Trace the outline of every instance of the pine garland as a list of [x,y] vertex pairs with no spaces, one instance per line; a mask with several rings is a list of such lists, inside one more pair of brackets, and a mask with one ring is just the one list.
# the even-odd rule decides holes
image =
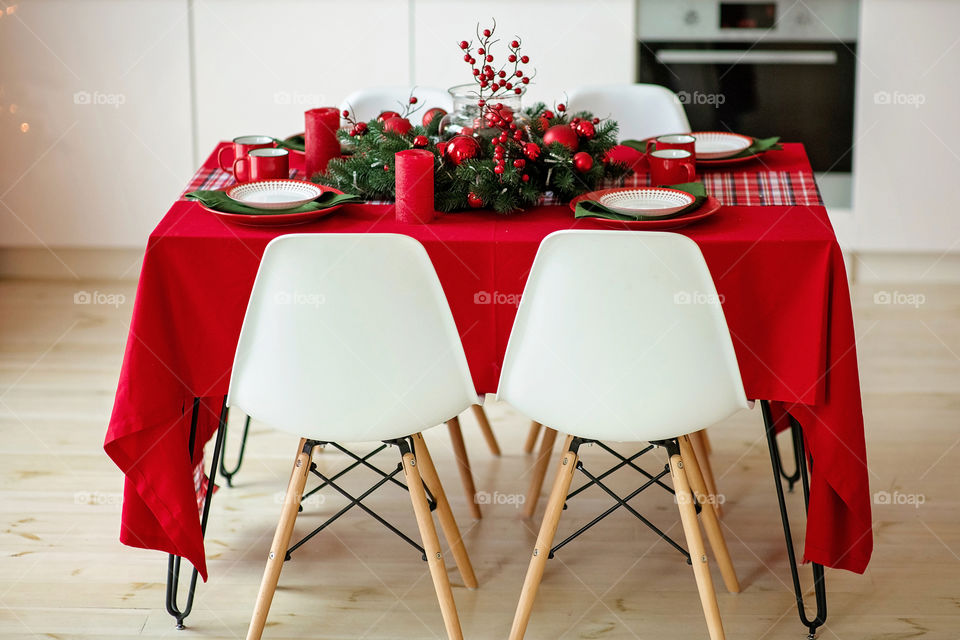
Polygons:
[[[549,112],[544,104],[540,103],[524,111],[528,120],[523,141],[509,140],[502,142],[507,160],[501,173],[495,173],[494,146],[488,137],[478,137],[480,152],[477,158],[463,160],[458,166],[444,158],[438,148],[438,130],[440,118],[434,118],[427,127],[415,126],[402,135],[384,129],[383,123],[373,120],[368,122],[364,134],[351,136],[345,130],[338,133],[343,141],[352,143],[354,155],[330,161],[327,172],[312,177],[313,181],[356,194],[367,200],[391,200],[395,198],[394,153],[423,145],[435,154],[435,209],[446,212],[468,209],[479,203],[500,213],[508,213],[536,205],[545,193],[552,192],[563,201],[594,189],[606,178],[621,178],[630,171],[626,166],[605,162],[606,153],[617,143],[618,123],[609,119],[597,121],[588,111],[571,114]],[[546,128],[558,125],[570,126],[577,119],[595,123],[593,137],[580,137],[576,152],[557,142],[544,146],[543,139]],[[574,155],[582,151],[592,158],[592,167],[582,172],[575,167]],[[532,158],[525,150],[528,143],[534,143],[540,151]],[[513,160],[523,159],[522,167],[514,167]]]

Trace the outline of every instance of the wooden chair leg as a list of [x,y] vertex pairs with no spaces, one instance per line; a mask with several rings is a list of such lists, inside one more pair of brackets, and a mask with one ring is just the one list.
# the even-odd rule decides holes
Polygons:
[[707,557],[697,518],[690,486],[688,480],[684,462],[681,455],[673,454],[669,462],[682,524],[692,562],[693,570],[711,640],[721,640],[725,638],[713,584],[709,569]]
[[[690,434],[690,441],[699,464],[708,493],[714,496],[718,495],[717,487],[709,457],[705,436],[705,430],[701,430]],[[718,517],[723,517],[723,512],[722,505],[714,502],[713,507]]]
[[437,503],[437,514],[445,537],[453,555],[456,564],[466,587],[472,589],[477,588],[477,580],[457,524],[422,434],[418,433],[413,436],[415,458],[418,462],[420,474]]
[[452,640],[463,640],[462,632],[451,588],[440,548],[439,540],[432,517],[415,456],[409,452],[403,455],[403,467],[406,481],[416,517],[427,561],[439,602],[448,638]]
[[528,624],[534,602],[545,568],[563,509],[578,459],[577,453],[566,451],[562,456],[544,517],[523,586],[509,637],[512,640],[522,640]]
[[716,513],[709,505],[716,503],[716,496],[709,494],[704,481],[697,457],[688,436],[682,436],[679,440],[681,455],[686,465],[686,475],[695,495],[702,506],[701,513],[701,521],[726,586],[727,590],[732,593],[740,593],[740,586]]
[[491,452],[495,456],[501,456],[501,451],[484,409],[481,405],[471,405],[471,409],[476,420]]
[[248,640],[260,640],[284,562],[298,512],[303,491],[310,468],[313,447],[308,445],[306,439],[301,439],[296,460],[292,470],[279,521],[271,547],[251,621],[246,638]]
[[542,425],[535,421],[531,421],[530,427],[527,436],[523,449],[525,454],[529,454],[533,452],[535,446],[541,430]]
[[709,437],[708,430],[704,429],[700,431],[701,436],[705,450],[708,455],[712,455],[712,444]]
[[531,480],[525,500],[524,513],[527,517],[533,517],[536,510],[538,501],[557,435],[556,430],[544,426],[544,432],[537,458],[531,473]]
[[458,417],[454,417],[447,422],[448,429],[462,484],[467,498],[468,507],[474,519],[481,519],[482,515],[476,499],[476,491],[469,460],[464,442]]

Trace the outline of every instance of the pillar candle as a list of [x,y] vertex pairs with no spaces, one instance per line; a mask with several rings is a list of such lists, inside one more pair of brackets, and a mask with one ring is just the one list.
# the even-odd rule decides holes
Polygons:
[[430,223],[436,216],[434,205],[434,153],[423,149],[411,149],[395,153],[396,218],[398,222],[414,224]]
[[311,109],[305,112],[305,175],[308,179],[318,172],[325,172],[330,159],[340,157],[340,145],[337,137],[340,121],[339,109],[329,107]]

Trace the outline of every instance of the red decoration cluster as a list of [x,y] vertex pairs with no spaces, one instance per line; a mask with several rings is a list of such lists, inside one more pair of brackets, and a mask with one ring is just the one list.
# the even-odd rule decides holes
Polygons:
[[[521,54],[521,42],[519,38],[513,40],[508,44],[509,53],[505,62],[497,67],[491,48],[498,40],[492,39],[497,27],[495,20],[493,26],[477,33],[478,47],[473,48],[473,43],[464,40],[459,43],[460,49],[464,51],[463,60],[470,65],[474,81],[478,86],[479,106],[483,107],[487,99],[498,97],[510,92],[520,95],[523,91],[522,85],[528,85],[534,76],[529,74],[521,66],[530,63],[529,56]],[[473,55],[474,51],[478,58]]]

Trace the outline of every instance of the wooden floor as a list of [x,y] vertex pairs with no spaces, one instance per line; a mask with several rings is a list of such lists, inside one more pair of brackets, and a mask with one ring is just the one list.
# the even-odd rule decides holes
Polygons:
[[[163,607],[165,555],[123,547],[117,542],[123,477],[101,450],[135,292],[133,286],[91,282],[51,283],[0,281],[0,638],[243,638],[297,443],[293,438],[256,427],[236,487],[216,494],[207,542],[211,581],[201,585],[187,631],[177,631]],[[865,576],[828,570],[829,618],[820,638],[957,638],[960,631],[960,512],[957,487],[960,453],[960,286],[860,287],[854,292],[873,492],[885,491],[904,503],[874,505],[876,552]],[[405,544],[363,513],[352,513],[312,540],[284,568],[265,638],[437,638],[444,630],[425,563]],[[704,638],[706,634],[692,573],[679,554],[626,513],[618,512],[563,550],[549,563],[527,638]],[[434,429],[427,436],[475,565],[481,588],[468,592],[450,572],[466,638],[506,638],[535,535],[535,524],[518,516],[532,460],[520,452],[528,423],[508,406],[487,407],[505,455],[498,460],[489,454],[470,415],[462,418],[479,489],[492,497],[480,522],[469,518],[444,429]],[[805,638],[797,619],[759,412],[744,412],[711,430],[714,468],[725,500],[724,530],[744,589],[739,595],[726,594],[715,570],[721,611],[729,638]],[[408,498],[398,490],[385,489],[369,503],[413,535],[416,530]],[[584,523],[611,502],[593,489],[572,501],[560,524],[561,535]],[[662,528],[679,536],[677,510],[667,494],[650,491],[636,502]],[[296,529],[301,535],[344,503],[328,495],[308,502]],[[875,303],[875,294],[882,291],[924,295],[921,305]],[[315,459],[325,469],[338,469],[344,456],[324,452]],[[97,291],[100,304],[74,304],[76,293]],[[624,489],[637,479],[621,471],[612,484]],[[791,496],[793,517],[802,518],[801,498]],[[596,449],[585,451],[586,464],[601,462]],[[647,460],[648,469],[663,465],[663,456]],[[238,430],[232,430],[229,447],[232,459]],[[396,465],[395,452],[380,461],[386,466]],[[348,485],[358,487],[368,479],[362,474]]]

